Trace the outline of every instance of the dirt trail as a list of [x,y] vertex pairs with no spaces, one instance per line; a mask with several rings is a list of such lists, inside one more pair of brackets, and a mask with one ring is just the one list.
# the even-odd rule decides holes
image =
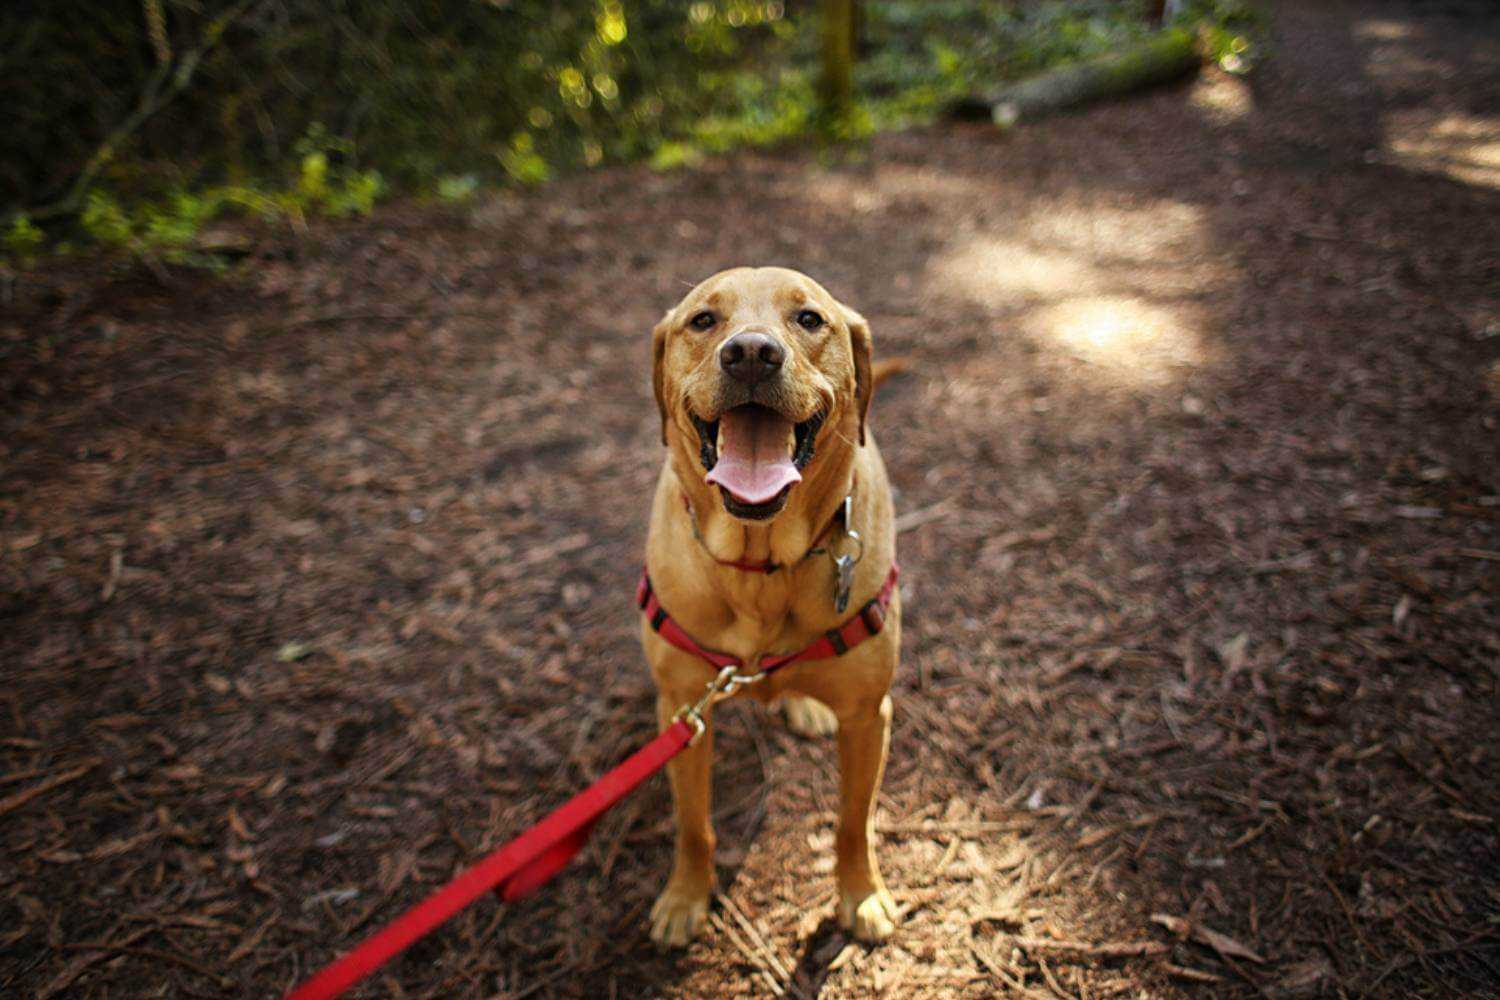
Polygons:
[[[649,734],[652,699],[629,602],[659,450],[645,331],[688,284],[724,265],[770,261],[805,269],[871,318],[880,353],[914,355],[917,371],[886,386],[874,416],[903,511],[907,645],[880,819],[887,876],[908,914],[887,948],[849,946],[832,921],[833,752],[747,707],[725,711],[716,786],[723,903],[706,937],[681,956],[653,953],[645,915],[670,859],[666,786],[658,781],[604,822],[577,867],[530,902],[476,906],[392,967],[365,995],[760,996],[778,979],[803,996],[1035,996],[1500,995],[1500,699],[1500,162],[1500,28],[1481,3],[1281,4],[1272,58],[1249,83],[1212,73],[1185,87],[1014,132],[950,126],[879,138],[860,164],[822,167],[815,152],[739,156],[687,173],[611,170],[466,211],[394,208],[367,222],[325,227],[295,256],[273,241],[237,281],[30,275],[14,289],[21,315],[0,321],[0,449],[0,993],[19,996],[272,996],[599,773]],[[1166,956],[1090,957],[1056,943],[1164,942]],[[1179,939],[1180,919],[1237,941]]]

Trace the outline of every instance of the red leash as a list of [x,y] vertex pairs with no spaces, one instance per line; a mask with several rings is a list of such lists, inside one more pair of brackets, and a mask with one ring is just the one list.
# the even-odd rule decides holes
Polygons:
[[581,793],[549,814],[546,818],[456,877],[453,881],[402,914],[395,921],[328,966],[289,994],[286,1000],[327,1000],[341,995],[490,890],[496,891],[505,901],[513,901],[538,888],[560,870],[581,847],[596,819],[690,744],[699,730],[692,721],[681,717],[658,736]]
[[741,675],[739,659],[703,648],[675,623],[661,606],[644,571],[638,588],[636,600],[653,627],[666,640],[721,669],[695,705],[683,707],[669,727],[611,771],[517,837],[481,860],[287,995],[286,1000],[331,1000],[361,981],[490,890],[506,901],[518,900],[546,883],[580,850],[597,818],[689,746],[704,729],[702,713],[708,705],[796,661],[836,657],[881,631],[899,572],[894,563],[877,595],[840,628],[832,630],[801,651],[761,659],[757,673]]

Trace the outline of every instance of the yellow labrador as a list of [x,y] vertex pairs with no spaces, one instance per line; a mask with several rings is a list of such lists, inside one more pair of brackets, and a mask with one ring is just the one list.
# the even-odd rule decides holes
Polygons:
[[[668,452],[655,493],[647,544],[648,591],[659,601],[659,613],[642,621],[642,642],[657,686],[659,722],[665,728],[683,706],[697,701],[718,671],[701,649],[734,656],[751,673],[768,656],[823,648],[829,655],[794,662],[740,691],[764,701],[783,698],[792,727],[806,733],[837,731],[841,771],[841,807],[836,842],[839,921],[862,941],[879,941],[892,933],[896,909],[880,875],[873,847],[873,807],[884,767],[891,719],[890,683],[899,657],[900,599],[893,591],[895,532],[887,474],[866,420],[875,383],[887,372],[873,365],[867,321],[802,273],[780,268],[736,268],[709,277],[672,309],[653,330],[654,386]],[[705,921],[712,882],[715,835],[710,823],[711,711],[704,710],[704,735],[669,765],[677,826],[674,869],[652,912],[652,939],[664,946],[686,945]],[[848,645],[828,636],[878,600],[884,617],[840,652],[818,644]],[[660,629],[667,615],[699,651],[668,641]]]

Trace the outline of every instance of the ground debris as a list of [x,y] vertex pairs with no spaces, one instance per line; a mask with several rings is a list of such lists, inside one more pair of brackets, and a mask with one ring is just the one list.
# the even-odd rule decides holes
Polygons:
[[1151,914],[1151,920],[1165,927],[1178,936],[1191,939],[1208,946],[1222,955],[1234,958],[1241,958],[1257,963],[1262,963],[1266,960],[1256,953],[1232,938],[1194,921],[1165,914]]
[[946,125],[875,137],[857,164],[795,149],[743,153],[679,173],[611,167],[518,195],[497,215],[412,203],[310,226],[293,254],[268,230],[226,275],[105,268],[61,258],[2,276],[0,407],[0,991],[13,996],[276,996],[618,762],[655,731],[655,701],[631,601],[661,449],[646,333],[688,284],[720,266],[761,260],[805,268],[870,320],[879,355],[912,357],[909,374],[883,384],[871,412],[900,512],[904,658],[893,689],[895,727],[876,823],[884,875],[904,914],[891,943],[866,949],[838,928],[833,883],[837,745],[797,738],[754,705],[726,704],[716,715],[717,927],[680,955],[657,955],[645,927],[673,854],[666,782],[647,783],[547,890],[513,906],[483,899],[382,973],[371,993],[455,998],[764,995],[889,996],[1438,997],[1492,994],[1500,958],[1492,916],[1499,906],[1500,446],[1493,270],[1496,188],[1452,175],[1483,168],[1474,136],[1495,78],[1480,4],[1388,1],[1374,18],[1345,5],[1273,3],[1274,53],[1232,103],[1201,104],[1219,77],[1013,133]]

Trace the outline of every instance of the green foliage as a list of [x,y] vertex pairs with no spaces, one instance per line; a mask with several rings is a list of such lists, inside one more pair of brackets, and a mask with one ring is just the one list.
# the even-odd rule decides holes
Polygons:
[[137,228],[127,216],[126,212],[114,198],[102,190],[96,189],[88,192],[80,221],[83,229],[90,237],[102,245],[120,247],[133,245],[136,239]]
[[338,170],[331,177],[328,156],[324,151],[307,153],[302,159],[300,174],[295,188],[281,196],[283,205],[289,213],[303,214],[319,210],[336,218],[354,214],[368,214],[383,189],[383,182],[377,171]]
[[[379,190],[378,176],[405,190],[436,193],[444,178],[473,175],[477,183],[538,184],[564,171],[657,154],[669,162],[680,145],[710,150],[786,138],[806,122],[806,101],[769,93],[761,70],[791,64],[797,35],[780,0],[598,0],[561,4],[544,0],[267,0],[252,5],[199,64],[191,86],[113,149],[100,181],[125,204],[249,178],[256,189],[291,172],[295,198],[333,212],[362,210]],[[169,3],[154,36],[137,0],[102,0],[88,18],[48,9],[0,27],[0,84],[12,97],[17,133],[29,136],[24,157],[0,167],[0,188],[17,192],[6,214],[45,202],[66,188],[70,166],[89,159],[115,125],[126,119],[163,66],[173,67],[235,0]],[[339,169],[356,172],[340,184],[332,179]],[[769,111],[753,104],[768,96]]]
[[506,173],[512,180],[527,186],[539,184],[549,179],[552,171],[545,158],[537,152],[534,138],[530,132],[523,131],[515,134],[506,147],[499,150],[497,156]]
[[473,174],[462,175],[448,175],[439,178],[435,191],[436,196],[445,202],[463,202],[471,200],[479,191],[479,179]]
[[300,165],[294,184],[286,191],[270,197],[289,215],[300,216],[317,213],[340,217],[356,214],[368,214],[385,187],[381,174],[374,170],[358,170],[347,164],[353,160],[354,148],[350,140],[330,134],[321,122],[314,122],[294,147]]
[[370,212],[385,186],[377,171],[361,171],[333,164],[330,157],[333,150],[322,133],[314,129],[298,147],[302,152],[296,180],[279,190],[240,184],[210,186],[196,191],[176,189],[156,197],[131,199],[127,203],[101,187],[88,192],[78,223],[92,244],[137,256],[163,259],[176,263],[203,263],[205,258],[192,248],[203,226],[227,214],[247,214],[266,220],[287,219],[299,221],[312,214],[339,217]]
[[704,153],[698,148],[688,143],[668,140],[658,146],[649,161],[652,168],[659,171],[667,171],[695,165],[702,161]]
[[[77,222],[93,241],[142,253],[183,255],[199,227],[226,211],[289,217],[362,214],[393,187],[461,202],[487,184],[535,185],[572,170],[638,159],[664,170],[694,165],[707,153],[790,142],[821,133],[842,141],[929,118],[954,97],[1130,44],[1149,32],[1143,0],[864,0],[855,72],[856,109],[836,123],[822,121],[816,86],[819,57],[818,4],[812,0],[578,0],[265,0],[230,28],[197,68],[191,87],[111,149],[109,159]],[[0,189],[13,190],[7,246],[30,239],[18,213],[55,197],[162,71],[174,67],[236,0],[168,1],[154,35],[137,0],[102,0],[89,18],[48,7],[0,27],[0,85],[12,98],[13,134],[27,136],[20,155],[0,166]],[[1198,0],[1188,11],[1213,55],[1229,68],[1248,65],[1260,22],[1247,0]]]
[[84,233],[95,245],[135,256],[182,261],[191,259],[187,249],[203,224],[218,211],[222,199],[214,193],[202,194],[179,193],[163,201],[136,204],[128,209],[110,194],[100,189],[93,189],[87,195],[79,223]]
[[859,67],[860,90],[877,96],[870,106],[879,128],[924,119],[956,97],[1062,65],[1102,55],[1139,40],[1152,30],[1143,13],[1143,4],[1111,0],[1048,0],[1023,6],[997,0],[913,0],[872,5],[869,30],[872,53]]
[[0,241],[0,247],[6,256],[14,258],[24,263],[30,262],[45,243],[45,234],[23,213],[15,216]]
[[1206,56],[1228,72],[1240,74],[1248,73],[1264,54],[1267,26],[1264,12],[1245,0],[1199,0],[1187,6],[1179,17],[1179,23],[1198,26]]

